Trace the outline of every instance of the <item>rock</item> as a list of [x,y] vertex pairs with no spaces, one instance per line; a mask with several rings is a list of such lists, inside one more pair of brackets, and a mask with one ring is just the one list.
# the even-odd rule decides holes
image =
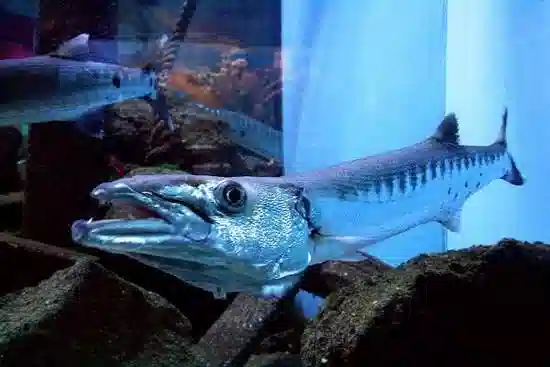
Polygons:
[[41,241],[58,245],[71,246],[70,228],[73,221],[89,217],[90,211],[96,207],[96,201],[90,198],[90,191],[100,183],[108,180],[109,174],[109,169],[102,141],[79,133],[69,122],[49,122],[48,123],[32,124],[29,133],[29,154],[26,166],[25,200],[23,206],[23,231],[26,237]]
[[202,337],[211,326],[220,316],[232,301],[234,296],[229,297],[225,300],[218,299],[214,299],[211,293],[190,285],[175,277],[125,256],[105,253],[99,253],[100,258],[99,263],[108,269],[125,279],[144,288],[154,292],[166,299],[185,315],[192,325],[191,336],[195,341]]
[[363,366],[404,365],[467,366],[483,360],[489,360],[493,363],[521,363],[527,365],[548,365],[550,361],[547,351],[546,334],[550,327],[550,248],[539,243],[531,244],[504,239],[495,247],[478,247],[431,256],[419,256],[393,271],[388,271],[373,283],[359,281],[328,297],[326,307],[314,322],[306,328],[302,338],[302,360],[305,366]]
[[112,107],[112,118],[108,119],[105,125],[105,139],[110,153],[116,155],[118,159],[125,163],[131,163],[140,165],[144,164],[147,153],[150,149],[149,144],[156,124],[152,108],[148,102],[141,100],[132,100],[119,103]]
[[252,356],[249,360],[245,367],[298,367],[302,366],[301,361],[299,355],[286,354],[282,353],[275,353],[277,354],[256,355]]
[[13,192],[6,195],[0,195],[0,232],[5,231],[15,232],[21,230],[22,208],[24,197],[23,192]]
[[[31,242],[24,246],[15,247],[12,241],[0,243],[1,270],[4,274],[0,297],[0,365],[4,367],[75,366],[204,366],[203,362],[189,350],[191,325],[181,313],[161,297],[127,282],[94,262],[94,258]],[[19,273],[23,277],[13,277],[11,282],[6,280],[7,273]]]
[[375,258],[371,258],[358,262],[340,262],[330,261],[310,267],[305,274],[300,285],[301,289],[319,296],[324,297],[346,286],[359,281],[367,282],[372,285],[377,277],[386,272],[393,269],[391,266]]
[[268,330],[273,326],[278,314],[292,299],[297,289],[287,293],[283,298],[276,300],[267,300],[240,293],[229,307],[196,345],[195,350],[214,366],[222,365],[239,366],[244,365],[250,356],[266,335]]
[[[254,174],[253,170],[248,167],[240,154],[241,150],[232,141],[225,137],[223,124],[214,121],[191,119],[180,113],[173,113],[176,131],[168,131],[164,122],[155,120],[150,106],[144,101],[135,100],[117,104],[113,109],[113,118],[107,121],[105,132],[106,150],[122,162],[146,166],[153,166],[169,164],[194,174],[205,174],[223,176]],[[264,175],[281,172],[281,168],[277,165],[264,165],[254,169]]]
[[19,154],[22,142],[22,135],[16,127],[12,126],[2,126],[0,129],[0,194],[5,194],[22,190],[22,182],[17,163],[19,158]]

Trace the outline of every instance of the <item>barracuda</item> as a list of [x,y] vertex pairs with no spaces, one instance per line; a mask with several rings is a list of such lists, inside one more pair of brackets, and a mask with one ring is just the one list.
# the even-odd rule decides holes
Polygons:
[[[0,78],[3,88],[0,92],[0,126],[16,123],[26,124],[53,121],[75,121],[75,126],[84,133],[98,137],[102,137],[102,109],[118,102],[138,98],[148,98],[155,102],[157,95],[157,77],[151,67],[133,68],[110,63],[90,61],[89,34],[82,34],[62,44],[56,51],[49,54],[19,59],[0,60]],[[166,116],[165,106],[154,104],[158,115]],[[173,129],[173,122],[168,118],[165,122]]]
[[282,133],[259,120],[247,116],[242,113],[236,112],[221,108],[210,107],[200,103],[192,102],[187,102],[181,107],[185,115],[205,120],[220,121],[224,123],[226,128],[224,131],[229,138],[237,144],[264,158],[277,160],[282,163]]
[[504,111],[499,138],[489,146],[465,146],[459,144],[457,119],[454,114],[447,115],[431,137],[409,147],[345,163],[322,170],[286,177],[237,177],[229,178],[172,174],[166,175],[140,175],[102,184],[93,190],[92,196],[101,201],[130,206],[139,211],[141,218],[127,219],[76,221],[72,228],[73,239],[80,244],[130,256],[222,297],[228,292],[245,292],[266,296],[277,296],[293,285],[308,266],[330,260],[357,261],[367,256],[369,245],[382,241],[425,223],[436,221],[452,231],[460,230],[460,211],[465,201],[474,193],[496,179],[503,179],[514,185],[523,185],[524,180],[507,149],[506,132],[508,113]]

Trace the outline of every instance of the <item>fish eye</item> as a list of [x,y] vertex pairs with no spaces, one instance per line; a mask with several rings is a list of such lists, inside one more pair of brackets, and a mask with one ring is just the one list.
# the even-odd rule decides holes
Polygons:
[[237,182],[231,181],[222,181],[217,187],[215,191],[216,200],[218,205],[224,210],[231,212],[236,212],[241,211],[244,207],[246,203],[247,198],[247,194],[245,188]]

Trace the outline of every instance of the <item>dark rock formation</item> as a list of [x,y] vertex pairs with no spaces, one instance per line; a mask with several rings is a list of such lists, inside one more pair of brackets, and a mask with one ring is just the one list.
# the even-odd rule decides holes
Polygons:
[[259,355],[252,356],[248,362],[245,367],[302,367],[301,361],[299,355],[295,355],[280,353],[273,353],[275,354]]
[[204,366],[204,362],[196,358],[189,349],[191,324],[181,313],[158,295],[132,285],[95,263],[93,258],[68,252],[48,246],[4,237],[0,247],[1,290],[0,295],[0,365],[4,367],[75,366]]
[[68,122],[52,122],[32,125],[29,134],[29,149],[26,170],[25,198],[23,210],[23,229],[26,236],[33,239],[55,244],[70,245],[71,241],[69,229],[73,221],[89,216],[95,205],[89,195],[94,186],[109,179],[109,169],[102,141],[84,135],[78,132]]
[[274,321],[278,321],[277,317],[293,298],[295,290],[279,300],[265,300],[240,293],[220,318],[208,331],[196,346],[195,351],[215,365],[228,364],[232,366],[242,366],[266,336],[268,330],[274,326]]
[[[307,322],[295,315],[290,296],[280,301],[268,301],[242,295],[217,303],[210,296],[171,277],[121,256],[103,254],[99,257],[0,234],[0,366],[8,366],[195,366],[350,366],[381,365],[467,366],[483,360],[498,364],[549,365],[550,357],[546,352],[545,332],[550,328],[550,247],[540,244],[530,244],[507,240],[494,247],[477,247],[430,256],[422,255],[395,269],[370,260],[360,264],[331,263],[322,265],[304,279],[304,286],[316,279],[321,285],[317,293],[328,292],[327,305],[315,321]],[[155,293],[167,294],[168,302]]]
[[12,192],[16,192],[22,190],[22,183],[17,164],[22,143],[22,136],[20,132],[16,127],[10,126],[3,127],[0,127],[0,194],[4,194]]
[[302,340],[302,359],[305,366],[385,366],[389,365],[468,366],[486,360],[496,364],[550,365],[550,356],[547,352],[545,335],[550,326],[550,248],[541,244],[524,244],[511,240],[505,240],[495,247],[474,247],[468,250],[452,251],[437,256],[419,256],[393,271],[385,272],[375,281],[359,281],[329,296],[326,308],[305,331]]
[[5,195],[0,195],[0,232],[5,231],[12,232],[12,233],[20,231],[21,227],[23,196],[23,192],[15,192]]
[[335,292],[348,285],[358,282],[366,282],[373,285],[378,276],[392,269],[390,265],[374,258],[358,262],[340,262],[330,261],[310,267],[305,274],[300,285],[301,289],[320,296],[325,297]]
[[172,165],[193,174],[202,174],[226,176],[253,175],[257,173],[276,174],[281,173],[281,166],[261,162],[253,165],[248,164],[244,152],[224,136],[222,125],[217,122],[193,119],[189,119],[176,108],[172,111],[177,128],[174,132],[167,130],[163,122],[155,121],[151,107],[147,102],[139,100],[133,100],[117,104],[113,109],[112,119],[106,124],[106,131],[105,148],[108,153],[114,155],[123,163],[145,166]]

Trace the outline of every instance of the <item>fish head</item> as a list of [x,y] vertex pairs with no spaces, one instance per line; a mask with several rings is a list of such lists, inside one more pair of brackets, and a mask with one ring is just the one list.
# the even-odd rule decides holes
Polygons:
[[308,204],[300,188],[272,179],[249,177],[226,178],[180,174],[162,175],[139,175],[101,184],[92,191],[92,196],[103,202],[134,207],[139,214],[132,217],[101,220],[78,221],[73,224],[72,235],[74,241],[83,245],[98,248],[109,252],[125,254],[166,271],[187,282],[208,290],[214,286],[229,291],[245,291],[253,293],[269,283],[304,272],[311,260],[308,237],[310,233],[307,217]]

